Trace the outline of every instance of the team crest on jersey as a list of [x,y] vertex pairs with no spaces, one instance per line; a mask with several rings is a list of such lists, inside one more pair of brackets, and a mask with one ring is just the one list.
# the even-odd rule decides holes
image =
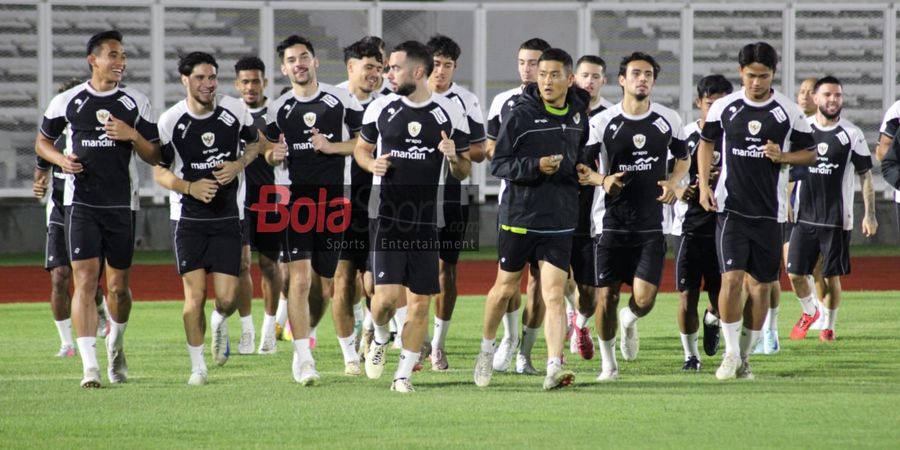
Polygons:
[[215,141],[215,134],[211,132],[205,132],[201,137],[202,142],[208,147],[212,147]]
[[829,144],[822,142],[824,143],[819,143],[817,146],[817,151],[820,156],[824,156],[828,151],[829,146],[827,145]]
[[646,142],[646,136],[642,134],[637,134],[633,136],[633,142],[636,148],[640,149],[643,148]]
[[96,111],[96,117],[99,123],[104,124],[106,124],[109,119],[110,115],[109,111],[105,109],[101,109]]
[[420,133],[422,126],[419,122],[417,122],[413,121],[413,122],[408,123],[408,131],[410,135],[410,136],[415,137]]
[[309,127],[312,127],[316,122],[317,118],[316,114],[312,112],[308,112],[303,115],[303,119],[305,124]]
[[758,121],[754,120],[748,123],[748,129],[752,136],[753,135],[757,135],[761,129],[762,124]]
[[580,118],[580,113],[576,113],[573,117],[573,121],[575,125],[576,125],[580,124],[581,116]]

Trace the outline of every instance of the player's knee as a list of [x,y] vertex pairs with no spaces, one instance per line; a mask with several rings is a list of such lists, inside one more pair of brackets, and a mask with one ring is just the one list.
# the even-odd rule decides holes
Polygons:
[[68,289],[68,286],[71,279],[72,273],[71,268],[67,266],[59,266],[54,268],[50,270],[51,277],[51,281],[53,289]]

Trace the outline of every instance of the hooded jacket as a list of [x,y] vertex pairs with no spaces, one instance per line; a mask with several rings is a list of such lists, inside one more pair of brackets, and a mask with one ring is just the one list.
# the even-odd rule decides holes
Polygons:
[[[569,110],[563,117],[552,114],[546,110],[535,83],[526,86],[510,112],[504,117],[498,135],[493,159],[491,163],[491,174],[506,181],[500,193],[499,224],[538,232],[563,232],[575,230],[578,213],[578,187],[576,164],[584,160],[583,150],[589,136],[588,113],[590,97],[586,91],[573,87],[568,90],[566,101]],[[540,157],[563,154],[559,170],[551,176],[540,172]]]

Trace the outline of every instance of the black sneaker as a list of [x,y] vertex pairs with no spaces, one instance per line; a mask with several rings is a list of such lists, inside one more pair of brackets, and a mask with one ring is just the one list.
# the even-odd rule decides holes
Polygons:
[[694,371],[699,372],[701,368],[701,363],[699,359],[695,356],[691,356],[691,357],[687,359],[684,363],[682,370],[685,371]]
[[703,321],[703,342],[704,352],[709,356],[714,356],[718,352],[720,337],[720,331],[719,324],[709,325],[706,322],[706,315],[710,314],[709,311],[705,311]]

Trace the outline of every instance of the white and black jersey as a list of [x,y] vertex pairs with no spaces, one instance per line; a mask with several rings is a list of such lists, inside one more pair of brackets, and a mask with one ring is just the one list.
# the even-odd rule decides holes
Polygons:
[[[880,127],[880,134],[884,135],[892,139],[894,139],[900,129],[900,100],[898,100],[886,111]],[[900,203],[900,190],[894,189],[894,199],[896,203]]]
[[[442,95],[458,104],[465,113],[468,121],[469,133],[469,140],[470,144],[482,143],[486,140],[484,121],[480,103],[474,93],[461,86],[457,83],[452,83],[448,90],[437,95]],[[461,188],[461,182],[448,174],[446,177],[444,199],[446,203],[453,204],[468,204],[468,196]],[[449,165],[445,168],[449,171]]]
[[[159,134],[162,147],[162,158],[160,166],[170,169],[176,176],[190,182],[204,179],[215,179],[213,172],[223,162],[237,159],[244,143],[255,143],[258,139],[258,131],[248,110],[241,100],[227,96],[217,97],[215,110],[202,116],[197,116],[190,111],[184,99],[162,114],[159,124]],[[227,185],[219,187],[213,200],[209,203],[204,203],[190,196],[174,191],[170,192],[170,219],[177,221],[183,219],[203,220],[234,219],[242,216],[238,194],[239,180],[234,180]]]
[[[48,226],[52,224],[60,226],[64,226],[64,195],[67,178],[73,175],[64,173],[60,167],[47,161],[39,156],[36,156],[36,168],[40,170],[48,172],[49,178],[48,191],[46,195],[48,200],[46,206],[46,223]],[[68,149],[65,147],[67,139],[65,133],[54,141],[54,147],[64,154],[68,154]]]
[[[372,174],[359,166],[356,162],[352,154],[347,156],[345,163],[349,168],[350,178],[350,183],[354,191],[353,200],[357,200],[357,193],[362,187],[371,186],[372,182]],[[368,98],[365,102],[359,101],[364,112],[374,100],[388,94],[383,94],[382,91],[370,93]],[[344,81],[336,85],[336,87],[349,90],[349,81]],[[358,209],[356,203],[354,203],[354,210]],[[369,195],[365,193],[366,201]],[[368,206],[363,206],[364,210]]]
[[139,187],[136,161],[132,142],[111,140],[106,134],[104,127],[110,117],[115,117],[137,130],[147,141],[154,142],[158,140],[157,128],[152,116],[150,103],[147,97],[133,88],[120,86],[106,92],[98,92],[85,82],[55,96],[51,101],[44,115],[40,130],[43,135],[54,142],[65,132],[68,137],[67,147],[78,158],[83,167],[83,172],[67,178],[64,202],[66,206],[77,204],[85,206],[105,208],[139,208]]
[[520,86],[497,94],[493,99],[488,112],[486,138],[496,141],[499,133],[501,124],[504,116],[508,115],[508,113],[516,103],[517,98],[521,95],[524,87]]
[[719,212],[730,212],[752,219],[768,219],[783,222],[787,220],[787,201],[786,188],[789,178],[789,166],[774,163],[765,156],[764,148],[769,140],[779,145],[783,152],[810,150],[814,145],[810,128],[800,107],[780,93],[773,91],[769,99],[763,102],[754,102],[746,98],[743,89],[715,101],[709,111],[700,138],[708,142],[721,141],[722,155],[722,170],[714,192]]
[[346,163],[345,155],[327,154],[315,151],[310,140],[314,128],[332,142],[344,142],[351,138],[359,131],[363,108],[355,98],[346,90],[323,83],[319,83],[317,91],[313,95],[304,98],[298,97],[292,92],[287,92],[272,103],[266,117],[267,121],[266,138],[272,142],[277,142],[283,133],[288,149],[286,161],[288,172],[288,184],[308,186],[339,186],[344,184],[345,178],[349,177],[349,167]]
[[[366,110],[360,135],[365,141],[376,145],[374,158],[389,153],[391,165],[385,176],[373,176],[373,189],[369,211],[370,218],[381,218],[399,222],[443,226],[442,213],[442,201],[439,186],[444,184],[446,157],[436,148],[442,139],[441,131],[454,140],[457,154],[469,151],[469,130],[466,115],[457,103],[435,93],[425,102],[413,103],[407,97],[392,94],[376,99]],[[401,208],[402,205],[413,205],[409,208]]]
[[[798,200],[795,206],[797,222],[817,226],[837,228],[850,231],[853,227],[853,204],[854,184],[853,175],[868,172],[873,166],[870,152],[862,131],[848,120],[842,119],[835,125],[827,127],[817,124],[814,116],[809,121],[816,146],[817,158],[816,165],[809,167],[809,172],[803,180],[797,183],[797,192]],[[849,170],[852,163],[853,170]]]
[[606,110],[610,108],[615,105],[604,98],[601,98],[597,105],[590,110],[589,117],[593,117]]
[[[586,237],[590,236],[591,230],[591,218],[595,187],[587,185],[579,187],[578,200],[579,206],[578,219],[574,235]],[[605,99],[601,99],[598,106],[590,111],[589,116],[591,118],[601,113],[613,105]],[[594,171],[598,171],[598,163],[596,158],[592,157],[587,157],[582,163],[586,164]],[[597,153],[590,148],[585,148],[585,155],[594,155]]]
[[[283,184],[277,183],[276,179],[281,177],[276,175],[276,171],[284,171],[283,167],[272,167],[265,159],[265,154],[261,151],[255,160],[248,164],[244,170],[243,175],[246,188],[245,202],[244,207],[249,208],[253,204],[259,201],[260,188],[266,185]],[[258,108],[248,108],[250,114],[255,128],[265,134],[267,126],[266,121],[266,116],[268,109],[268,103]],[[246,142],[242,147],[242,153],[243,153]]]
[[590,120],[590,139],[588,143],[594,151],[599,153],[599,172],[609,175],[625,171],[623,181],[625,186],[619,194],[611,197],[600,187],[596,187],[592,215],[592,237],[607,232],[668,232],[668,225],[664,219],[663,204],[656,200],[662,192],[657,182],[666,180],[668,174],[667,161],[669,154],[678,159],[686,159],[688,155],[685,148],[683,124],[675,111],[655,103],[651,103],[649,110],[640,116],[633,116],[625,113],[620,102]]
[[[691,234],[707,236],[712,236],[715,232],[716,222],[715,213],[707,211],[699,204],[699,199],[694,198],[689,203],[679,199],[673,206],[673,218],[671,234],[678,236],[685,234]],[[697,150],[699,146],[701,130],[697,122],[691,122],[684,128],[685,140],[685,146],[691,158],[691,164],[688,174],[683,181],[683,185],[697,185],[698,178]],[[712,166],[721,169],[721,141],[716,141],[714,145]]]

